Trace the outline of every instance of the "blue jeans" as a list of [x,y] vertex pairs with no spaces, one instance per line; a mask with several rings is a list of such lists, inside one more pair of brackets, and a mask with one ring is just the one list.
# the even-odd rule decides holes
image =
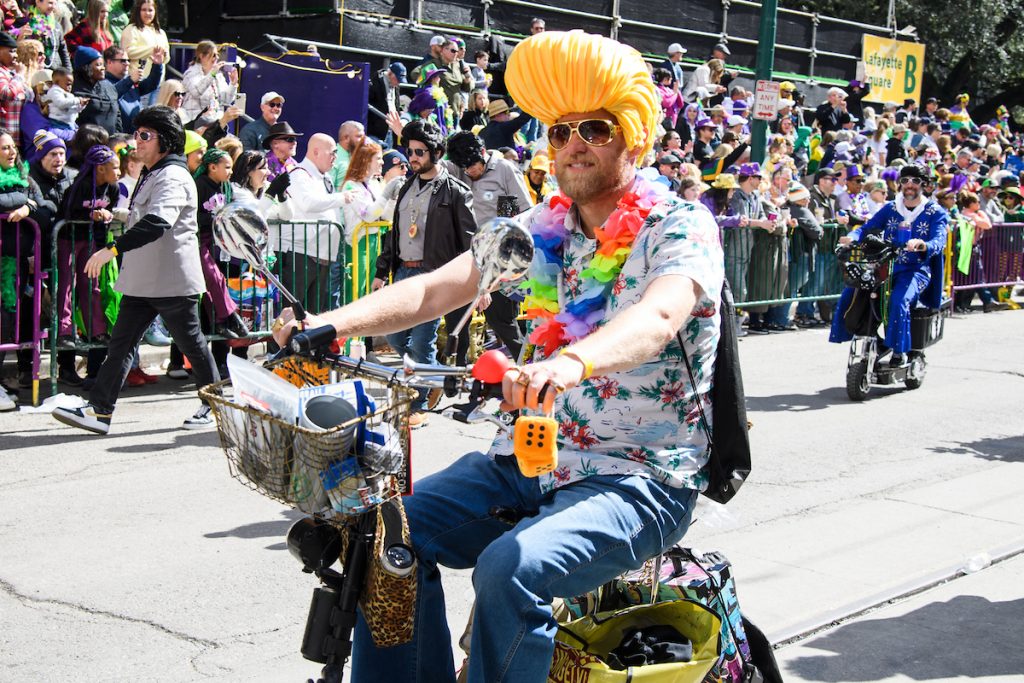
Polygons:
[[[387,335],[388,342],[397,353],[403,357],[407,354],[416,362],[432,364],[436,362],[436,342],[440,319],[430,321],[396,333]],[[408,268],[401,265],[394,276],[393,281],[397,282],[427,272],[422,268]],[[420,390],[417,399],[412,406],[413,413],[426,410],[427,390]]]
[[[479,453],[469,453],[448,468],[416,483],[415,492],[406,502],[412,540],[418,559],[418,586],[414,636],[412,642],[392,648],[376,648],[361,616],[355,631],[351,679],[356,683],[401,681],[411,683],[453,683],[455,676],[450,634],[445,615],[444,597],[437,565],[461,569],[474,567],[475,609],[468,674],[469,683],[545,683],[550,666],[556,629],[551,606],[552,598],[577,595],[592,590],[678,542],[687,530],[697,493],[689,489],[675,489],[638,475],[597,475],[545,494],[541,492],[536,478],[523,477],[511,456],[498,456],[494,461]],[[494,506],[506,506],[527,515],[513,527],[489,514]]]

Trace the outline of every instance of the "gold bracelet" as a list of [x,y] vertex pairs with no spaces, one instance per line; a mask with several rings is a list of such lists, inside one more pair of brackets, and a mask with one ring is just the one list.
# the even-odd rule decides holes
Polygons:
[[563,355],[578,361],[583,365],[584,369],[582,380],[588,379],[593,373],[593,362],[585,358],[577,352],[562,348],[559,355]]

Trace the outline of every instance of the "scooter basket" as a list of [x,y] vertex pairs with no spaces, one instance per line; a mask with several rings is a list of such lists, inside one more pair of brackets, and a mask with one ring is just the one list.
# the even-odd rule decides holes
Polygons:
[[943,339],[945,318],[939,309],[921,308],[914,308],[911,312],[911,347],[916,350],[922,350]]
[[[213,409],[222,446],[227,456],[230,474],[248,487],[274,500],[324,518],[346,517],[363,513],[398,495],[408,492],[410,442],[408,420],[414,392],[398,385],[392,385],[358,371],[348,372],[315,360],[291,358],[265,366],[299,387],[316,386],[349,379],[361,379],[365,391],[377,403],[374,410],[328,430],[314,431],[288,422],[236,400],[230,379],[206,386],[199,393]],[[374,435],[382,445],[364,446],[362,452],[346,433],[355,430]]]

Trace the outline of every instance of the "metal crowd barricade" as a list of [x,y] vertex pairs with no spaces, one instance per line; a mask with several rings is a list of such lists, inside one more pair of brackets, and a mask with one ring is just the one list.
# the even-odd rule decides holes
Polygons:
[[[31,352],[32,396],[33,405],[39,405],[40,348],[43,339],[41,319],[43,281],[46,276],[43,269],[41,229],[36,222],[27,218],[16,223],[8,222],[6,213],[0,215],[1,224],[0,231],[0,352]],[[31,242],[31,254],[26,246],[25,241]],[[26,229],[29,234],[26,241]]]
[[284,285],[303,305],[308,312],[317,313],[329,310],[338,306],[343,294],[346,269],[344,242],[344,232],[340,224],[332,221],[291,219],[269,221],[270,233],[268,249],[276,254],[276,260],[272,269]]
[[[97,244],[95,229],[92,220],[60,220],[53,227],[51,245],[51,266],[49,273],[52,301],[50,314],[48,339],[49,343],[51,393],[56,394],[58,375],[58,355],[59,351],[87,352],[91,349],[105,347],[108,341],[91,333],[100,325],[105,328],[104,334],[109,334],[117,317],[120,294],[113,291],[117,267],[116,261],[108,264],[95,285],[79,271],[80,262],[89,258],[96,250],[109,244],[124,232],[124,224],[115,221],[107,225],[104,244]],[[57,347],[63,321],[68,325],[67,314],[70,318],[70,343],[61,348]],[[77,238],[76,229],[85,228],[85,238]],[[103,319],[97,321],[97,314]]]
[[[799,227],[788,229],[786,236],[771,234],[759,228],[741,228],[725,230],[726,240],[737,240],[726,253],[726,275],[736,299],[736,306],[744,309],[807,301],[833,301],[838,299],[843,289],[842,275],[835,253],[839,238],[848,232],[848,227],[832,223],[825,223],[812,260],[807,250],[808,241]],[[739,287],[734,284],[741,277],[747,278]],[[747,254],[746,262],[741,258]]]
[[349,263],[351,288],[349,297],[346,302],[355,300],[372,292],[372,284],[376,267],[376,259],[381,250],[381,240],[383,236],[391,227],[391,223],[387,221],[377,221],[375,222],[362,222],[357,225],[353,233],[352,244],[352,257]]
[[956,266],[960,251],[964,246],[953,247],[958,237],[951,228],[949,242],[949,257],[953,292],[1013,286],[1024,282],[1024,223],[995,223],[991,229],[984,232],[978,237],[976,245],[972,250],[968,272],[964,273]]

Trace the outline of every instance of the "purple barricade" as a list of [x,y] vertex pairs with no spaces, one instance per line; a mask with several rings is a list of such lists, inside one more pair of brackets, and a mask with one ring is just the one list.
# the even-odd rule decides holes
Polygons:
[[42,281],[44,277],[40,228],[33,220],[26,219],[16,223],[8,222],[4,213],[0,218],[0,311],[0,352],[16,351],[19,355],[19,366],[24,365],[25,357],[30,355],[33,405],[38,405],[39,398],[40,346],[44,335],[41,327]]
[[953,279],[953,291],[961,291],[991,287],[1009,286],[1024,281],[1024,223],[996,223],[991,230],[984,232],[977,241],[971,258],[969,271],[964,275],[956,266],[956,254],[954,254]]

